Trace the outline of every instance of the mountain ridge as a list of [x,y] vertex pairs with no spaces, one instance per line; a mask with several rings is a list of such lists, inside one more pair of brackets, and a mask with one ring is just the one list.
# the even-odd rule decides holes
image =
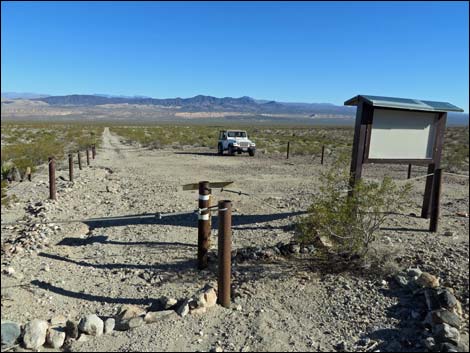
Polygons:
[[279,102],[272,100],[257,100],[247,96],[243,96],[238,98],[228,97],[224,97],[220,98],[206,95],[197,95],[193,97],[185,98],[178,97],[174,98],[127,97],[102,95],[88,95],[72,94],[74,95],[52,96],[35,98],[31,100],[41,101],[54,106],[65,106],[69,105],[78,106],[96,106],[108,104],[124,104],[147,105],[153,105],[172,108],[177,108],[181,111],[193,112],[202,110],[209,111],[233,111],[257,113],[266,113],[307,114],[325,114],[348,115],[354,115],[355,107],[338,106],[330,103],[291,103]]

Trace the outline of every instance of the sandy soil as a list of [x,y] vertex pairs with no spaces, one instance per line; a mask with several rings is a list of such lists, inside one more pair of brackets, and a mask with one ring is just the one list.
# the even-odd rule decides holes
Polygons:
[[[413,298],[399,289],[390,278],[369,276],[366,269],[362,274],[336,273],[316,265],[315,255],[300,254],[295,256],[241,262],[234,265],[234,303],[231,310],[216,306],[201,316],[189,315],[184,318],[172,318],[126,331],[74,343],[72,351],[208,351],[219,347],[226,351],[329,351],[343,348],[361,350],[369,339],[378,342],[380,351],[423,351],[420,323],[410,315],[415,306]],[[263,200],[213,190],[214,200],[231,199],[234,207],[233,245],[235,249],[271,246],[294,237],[293,221],[308,207],[310,197],[318,188],[318,175],[323,167],[313,158],[258,155],[252,159],[247,155],[222,157],[207,149],[168,149],[149,151],[124,145],[105,128],[102,147],[91,166],[78,171],[74,184],[58,179],[58,201],[48,201],[47,172],[45,168],[35,175],[33,182],[19,184],[14,190],[19,200],[9,208],[2,208],[2,222],[16,221],[27,213],[25,206],[43,202],[47,219],[56,220],[166,212],[189,211],[197,207],[197,191],[182,191],[181,185],[202,180],[218,181],[233,180],[232,189],[252,193]],[[2,270],[10,265],[16,271],[13,277],[2,272],[2,318],[23,323],[35,318],[47,319],[60,314],[74,319],[92,313],[111,317],[122,304],[150,305],[164,295],[183,299],[217,278],[215,263],[206,271],[196,270],[197,221],[194,214],[143,222],[88,222],[91,232],[83,223],[59,225],[44,236],[43,241],[20,254],[2,257]],[[440,277],[443,283],[455,289],[468,322],[469,283],[468,269],[469,219],[456,216],[457,211],[468,212],[468,179],[445,176],[444,181],[441,226],[437,234],[427,233],[428,221],[411,215],[420,213],[424,180],[413,181],[413,201],[403,214],[394,216],[381,232],[380,243],[395,254],[391,260],[400,268],[417,266]],[[386,174],[403,181],[406,177],[406,166],[375,166],[366,166],[365,178],[378,178]],[[2,241],[17,238],[24,226],[2,228]],[[216,222],[215,218],[211,252],[217,252]],[[56,175],[67,179],[68,173],[64,163]],[[413,175],[424,174],[424,169],[416,167]],[[454,231],[454,236],[443,236],[446,231]]]

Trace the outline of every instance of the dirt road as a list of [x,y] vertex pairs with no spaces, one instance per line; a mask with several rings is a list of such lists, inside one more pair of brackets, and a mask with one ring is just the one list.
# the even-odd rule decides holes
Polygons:
[[[378,341],[381,351],[423,351],[421,338],[417,333],[417,321],[410,318],[412,300],[398,290],[389,279],[355,275],[324,273],[313,267],[310,253],[290,257],[279,256],[269,260],[252,260],[234,265],[234,304],[232,310],[216,306],[203,315],[168,320],[72,344],[73,351],[207,351],[219,347],[226,351],[328,351],[334,349],[358,347],[363,338]],[[231,199],[234,207],[233,248],[268,247],[294,237],[293,221],[308,207],[310,197],[318,190],[319,176],[322,166],[310,157],[256,156],[217,156],[213,149],[149,150],[124,144],[106,128],[103,135],[103,144],[91,166],[78,171],[75,184],[59,179],[57,202],[47,201],[47,175],[45,171],[36,175],[32,183],[24,183],[15,189],[18,199],[9,209],[2,208],[2,222],[17,220],[26,215],[25,206],[41,202],[45,209],[41,211],[49,220],[86,219],[92,217],[142,215],[151,213],[189,211],[197,208],[197,191],[182,191],[181,185],[201,181],[234,181],[230,189],[253,193],[258,199],[213,190],[214,200]],[[48,231],[37,230],[38,245],[9,257],[2,253],[2,269],[11,266],[16,275],[2,274],[2,318],[23,323],[34,318],[48,319],[59,314],[73,318],[93,313],[103,316],[113,316],[121,304],[150,305],[163,295],[182,299],[208,283],[216,280],[216,268],[213,263],[205,272],[196,270],[197,220],[196,215],[183,215],[142,222],[128,221],[87,222],[52,226]],[[398,267],[413,265],[438,275],[456,290],[468,319],[468,219],[454,216],[457,211],[468,211],[468,181],[445,177],[441,229],[438,235],[427,233],[428,221],[408,215],[418,214],[425,182],[416,180],[412,195],[414,201],[402,215],[396,215],[382,232],[381,243],[398,254],[393,258]],[[406,177],[406,166],[367,166],[364,177],[377,178],[387,174],[402,180]],[[2,229],[2,242],[18,237],[23,227],[14,228]],[[56,174],[67,180],[67,170],[64,163]],[[212,251],[216,252],[216,229],[212,233]],[[455,232],[451,238],[441,235],[448,230]]]

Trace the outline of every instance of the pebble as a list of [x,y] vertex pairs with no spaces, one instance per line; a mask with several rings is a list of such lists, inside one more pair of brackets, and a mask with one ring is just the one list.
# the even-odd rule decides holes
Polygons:
[[46,340],[47,344],[51,347],[57,349],[63,346],[66,337],[66,333],[63,329],[55,328],[50,328],[47,333]]
[[136,317],[145,315],[146,311],[146,310],[138,306],[134,305],[123,305],[119,310],[119,311],[117,315],[118,322],[124,322]]
[[153,323],[165,318],[167,318],[171,316],[176,315],[176,312],[173,310],[165,310],[161,311],[149,312],[145,315],[144,320],[147,323]]
[[217,302],[217,294],[214,288],[210,288],[204,292],[205,304],[206,307],[209,308],[215,306]]
[[34,319],[26,324],[24,329],[24,333],[23,340],[25,348],[35,350],[42,346],[46,341],[46,335],[48,328],[48,323],[44,320]]
[[427,337],[427,338],[423,340],[423,344],[428,350],[432,351],[434,348],[436,344],[434,338],[432,337]]
[[451,231],[446,231],[443,235],[447,237],[451,237],[455,236],[455,232]]
[[445,309],[440,309],[431,312],[432,322],[436,324],[440,324],[444,323],[456,328],[459,328],[461,324],[461,320],[460,319],[456,314]]
[[439,296],[439,301],[442,306],[449,309],[452,309],[458,306],[458,301],[454,295],[448,290],[447,289],[440,293]]
[[439,279],[435,276],[426,272],[424,272],[417,278],[416,282],[420,287],[427,288],[435,288],[439,286]]
[[142,326],[144,323],[144,319],[142,316],[138,316],[131,319],[127,322],[128,329],[133,329]]
[[104,325],[104,334],[108,334],[112,332],[114,330],[115,324],[115,319],[113,318],[109,318],[105,320]]
[[449,342],[453,343],[458,344],[460,340],[460,334],[459,330],[445,323],[433,326],[433,333],[435,338],[440,342],[448,341]]
[[78,338],[79,334],[78,324],[74,321],[70,320],[67,320],[65,329],[66,335],[66,336],[71,338],[76,339]]
[[102,320],[95,314],[91,314],[81,319],[79,325],[79,329],[80,331],[89,335],[97,336],[101,336],[103,333],[104,324]]
[[3,320],[1,322],[1,344],[6,346],[10,346],[15,344],[21,333],[21,328],[19,324],[11,321]]
[[185,317],[189,312],[189,301],[187,300],[185,300],[180,306],[177,310],[177,314],[181,316],[181,317]]

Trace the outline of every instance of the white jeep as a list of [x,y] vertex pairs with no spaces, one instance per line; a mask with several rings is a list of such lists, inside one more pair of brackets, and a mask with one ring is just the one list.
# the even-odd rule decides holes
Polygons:
[[248,152],[250,156],[255,156],[256,147],[255,143],[248,139],[246,131],[236,130],[223,130],[219,132],[218,147],[218,154],[223,155],[224,151],[228,151],[228,154],[233,156],[236,153],[240,154],[243,152]]

